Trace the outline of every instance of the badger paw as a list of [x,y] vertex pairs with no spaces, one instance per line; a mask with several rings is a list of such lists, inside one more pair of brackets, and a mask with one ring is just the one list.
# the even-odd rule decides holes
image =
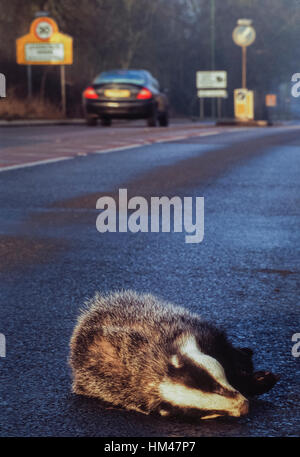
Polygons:
[[280,376],[272,373],[269,371],[258,371],[253,374],[252,383],[252,390],[251,394],[254,395],[261,395],[271,390],[280,378]]

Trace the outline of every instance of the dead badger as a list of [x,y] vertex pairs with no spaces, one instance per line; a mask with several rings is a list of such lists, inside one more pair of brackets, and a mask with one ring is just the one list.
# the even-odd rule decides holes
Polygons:
[[155,412],[164,416],[171,414],[195,414],[203,419],[226,415],[237,417],[248,413],[248,401],[245,397],[262,394],[271,389],[279,378],[268,371],[253,372],[252,351],[247,348],[238,349],[233,347],[227,339],[224,333],[185,309],[160,300],[149,294],[140,295],[130,290],[105,296],[98,294],[91,300],[79,318],[71,340],[71,349],[70,362],[74,376],[73,389],[75,393],[101,399],[114,405],[148,414]]

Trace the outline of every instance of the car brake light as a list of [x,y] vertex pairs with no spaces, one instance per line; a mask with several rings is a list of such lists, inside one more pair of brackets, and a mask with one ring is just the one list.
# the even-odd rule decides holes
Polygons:
[[153,95],[152,95],[151,91],[146,88],[144,88],[138,93],[137,98],[137,99],[142,100],[148,99],[152,98]]
[[84,98],[89,99],[96,99],[98,98],[98,94],[96,92],[93,87],[88,87],[84,90],[83,94]]

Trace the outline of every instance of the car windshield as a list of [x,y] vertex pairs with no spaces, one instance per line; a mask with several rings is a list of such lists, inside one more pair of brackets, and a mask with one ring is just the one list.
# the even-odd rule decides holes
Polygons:
[[118,71],[111,71],[102,73],[94,79],[93,84],[119,83],[127,83],[141,85],[146,85],[146,76],[143,72],[137,71],[120,70]]

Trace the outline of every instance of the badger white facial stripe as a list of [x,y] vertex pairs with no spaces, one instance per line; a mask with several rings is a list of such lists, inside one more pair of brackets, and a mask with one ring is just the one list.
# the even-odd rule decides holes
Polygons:
[[196,408],[202,410],[214,410],[214,414],[216,410],[226,411],[230,414],[239,414],[239,408],[243,401],[242,395],[239,395],[239,399],[232,399],[220,395],[204,392],[194,389],[188,388],[181,384],[173,383],[170,381],[165,381],[160,384],[159,388],[162,398],[173,406],[191,408]]
[[181,354],[186,356],[198,366],[206,370],[212,378],[216,381],[221,385],[231,391],[236,391],[228,382],[224,370],[222,366],[216,359],[201,352],[198,347],[196,340],[194,336],[190,336],[185,339],[180,347]]

